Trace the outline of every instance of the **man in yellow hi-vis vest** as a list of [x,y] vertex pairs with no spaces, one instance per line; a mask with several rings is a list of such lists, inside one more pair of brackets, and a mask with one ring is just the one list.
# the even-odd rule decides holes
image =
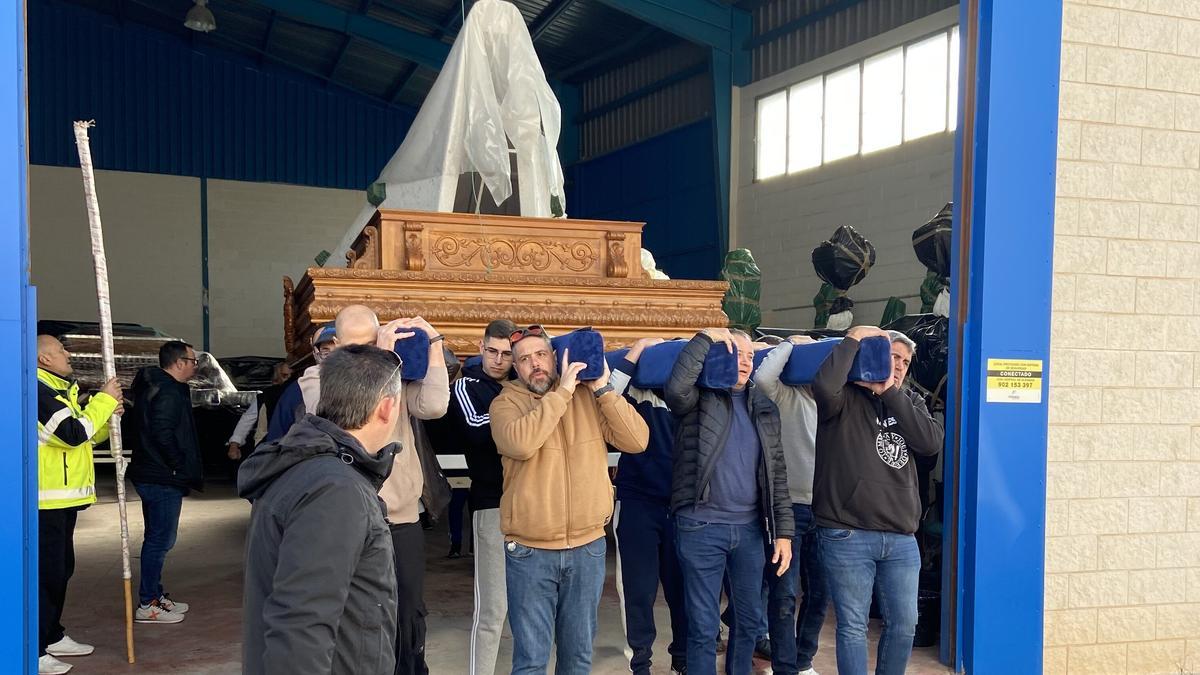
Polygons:
[[85,656],[93,652],[93,646],[79,643],[66,636],[61,621],[68,582],[74,570],[73,536],[78,512],[96,501],[93,445],[107,439],[110,417],[121,410],[121,387],[114,377],[82,407],[79,401],[79,386],[73,379],[69,353],[58,339],[42,334],[37,340],[39,473],[39,675],[60,675],[72,668],[55,657]]

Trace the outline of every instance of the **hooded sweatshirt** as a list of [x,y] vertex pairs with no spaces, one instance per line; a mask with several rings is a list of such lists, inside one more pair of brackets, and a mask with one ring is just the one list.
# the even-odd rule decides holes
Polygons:
[[645,451],[649,433],[646,423],[624,398],[611,391],[598,397],[581,382],[570,395],[557,388],[538,396],[518,380],[505,381],[502,391],[490,407],[492,433],[504,467],[504,491],[501,502],[501,529],[507,539],[537,549],[566,549],[586,545],[604,536],[604,528],[612,515],[614,494],[608,475],[607,443],[624,452],[637,453]]
[[239,495],[253,502],[245,555],[243,646],[243,672],[252,675],[263,673],[334,673],[382,675],[393,673],[397,599],[392,540],[377,491],[391,471],[393,446],[388,446],[372,457],[354,437],[323,418],[308,415],[297,422],[282,440],[263,444],[242,463],[238,475]]
[[920,503],[915,463],[909,453],[933,456],[942,449],[943,426],[931,417],[923,401],[916,394],[893,386],[878,396],[862,386],[846,381],[859,347],[857,339],[846,338],[834,348],[817,373],[812,386],[818,409],[813,509],[815,522],[824,528],[857,529],[909,534],[916,532],[920,516]]

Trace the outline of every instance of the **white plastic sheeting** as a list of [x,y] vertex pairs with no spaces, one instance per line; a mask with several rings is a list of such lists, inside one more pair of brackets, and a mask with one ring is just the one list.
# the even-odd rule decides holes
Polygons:
[[[517,7],[503,0],[478,0],[471,10],[437,78],[404,141],[383,170],[377,182],[386,184],[386,196],[379,208],[452,212],[460,174],[476,172],[497,205],[513,195],[510,153],[515,154],[521,215],[550,218],[554,197],[564,218],[566,209],[562,170],[556,150],[561,126],[561,110],[539,62],[524,19]],[[374,214],[376,208],[368,203],[335,250],[339,260]]]

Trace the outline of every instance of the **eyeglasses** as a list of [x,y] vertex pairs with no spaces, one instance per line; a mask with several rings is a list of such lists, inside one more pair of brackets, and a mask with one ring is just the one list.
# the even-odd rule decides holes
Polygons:
[[510,336],[510,343],[514,345],[522,339],[531,336],[540,336],[544,335],[544,330],[542,326],[535,323],[527,328],[515,330]]
[[197,358],[189,357],[179,357],[179,360],[192,362],[194,364],[198,364],[198,360]]
[[484,352],[488,358],[495,360],[510,360],[512,357],[512,352],[508,350],[502,351],[489,347],[485,347]]

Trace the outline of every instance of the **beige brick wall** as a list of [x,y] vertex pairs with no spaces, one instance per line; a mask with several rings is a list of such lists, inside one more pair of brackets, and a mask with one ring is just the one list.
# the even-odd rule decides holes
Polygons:
[[1045,669],[1047,673],[1200,673],[1200,0],[1068,0],[1064,3],[1052,331],[1046,560]]

